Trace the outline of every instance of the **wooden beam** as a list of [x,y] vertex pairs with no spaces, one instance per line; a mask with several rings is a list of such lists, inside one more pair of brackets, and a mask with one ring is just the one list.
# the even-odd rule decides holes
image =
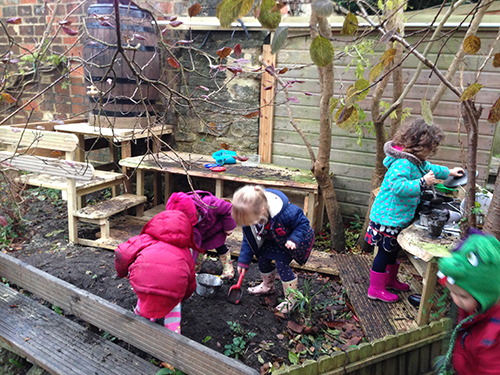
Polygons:
[[0,253],[0,275],[12,283],[58,306],[67,312],[94,325],[116,337],[191,375],[203,375],[207,374],[216,375],[259,375],[258,371],[253,369],[234,359],[230,358],[203,345],[171,331],[164,327],[154,323],[114,304],[42,271],[6,254]]
[[[261,83],[261,112],[259,130],[259,153],[262,163],[272,163],[272,143],[273,139],[274,107],[275,85],[275,78],[266,72],[262,74]],[[266,64],[276,66],[277,54],[271,54],[271,45],[263,45],[262,57]],[[265,90],[266,87],[271,87],[271,89]]]

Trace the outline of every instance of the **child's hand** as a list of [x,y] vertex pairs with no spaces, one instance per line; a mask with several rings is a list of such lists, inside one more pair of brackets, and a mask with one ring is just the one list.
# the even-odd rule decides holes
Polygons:
[[228,237],[229,236],[234,232],[231,230],[229,231],[225,231],[225,233]]
[[288,240],[285,245],[285,247],[291,250],[292,250],[296,249],[296,245],[293,241],[289,240]]
[[239,266],[237,268],[238,274],[242,274],[245,275],[247,271],[247,269]]
[[[431,186],[431,185],[435,184],[436,180],[434,172],[431,170],[423,177],[427,185],[427,186]],[[450,173],[451,175],[451,172]]]
[[451,168],[449,174],[452,176],[459,177],[463,176],[465,172],[463,168],[460,167],[456,167],[452,169]]

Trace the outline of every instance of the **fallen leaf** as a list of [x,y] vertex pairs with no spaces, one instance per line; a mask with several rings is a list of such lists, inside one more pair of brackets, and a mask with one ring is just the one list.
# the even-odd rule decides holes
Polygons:
[[307,350],[307,348],[303,343],[299,342],[296,346],[296,349],[297,353],[303,352]]
[[27,337],[24,339],[24,341],[28,341],[32,338],[28,337]]
[[289,329],[297,333],[301,333],[303,331],[304,327],[304,326],[295,322],[290,320],[289,322],[288,320],[287,326]]
[[117,289],[121,289],[119,288],[123,287],[123,284],[119,284],[117,287]]
[[278,339],[283,340],[284,339],[284,335],[282,334],[277,334],[276,336]]

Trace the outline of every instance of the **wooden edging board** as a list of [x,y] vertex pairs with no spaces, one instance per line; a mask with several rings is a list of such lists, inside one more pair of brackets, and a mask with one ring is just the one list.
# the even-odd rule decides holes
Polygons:
[[42,271],[6,254],[0,253],[0,275],[11,283],[23,288],[63,309],[67,313],[72,314],[169,364],[190,375],[204,374],[223,375],[237,375],[241,374],[258,375],[257,371],[237,361],[185,337],[174,333],[167,329],[105,300]]

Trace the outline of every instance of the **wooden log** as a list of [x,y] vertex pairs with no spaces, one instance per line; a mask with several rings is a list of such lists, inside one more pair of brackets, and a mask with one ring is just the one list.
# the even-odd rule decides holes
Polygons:
[[204,375],[208,374],[217,375],[258,375],[257,371],[244,365],[240,362],[208,348],[198,343],[171,331],[101,298],[35,268],[5,254],[0,253],[0,276],[5,278],[11,283],[17,285],[58,306],[67,312],[84,320],[144,351],[184,372],[193,375]]

